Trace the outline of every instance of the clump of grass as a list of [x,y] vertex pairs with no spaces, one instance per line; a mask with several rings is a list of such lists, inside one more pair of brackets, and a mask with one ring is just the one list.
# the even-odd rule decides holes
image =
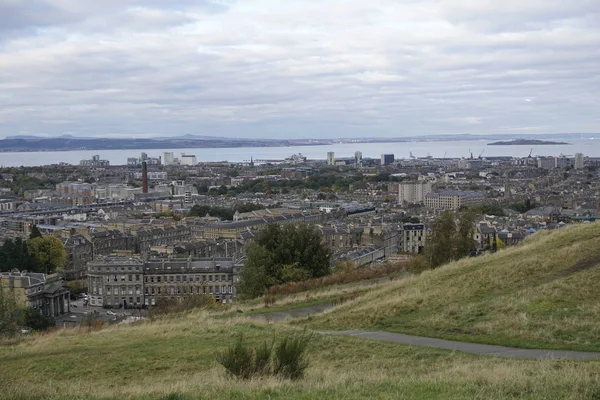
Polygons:
[[306,332],[300,335],[284,337],[275,349],[274,370],[274,374],[278,375],[284,378],[295,380],[302,378],[309,363],[306,357],[306,350],[312,338],[312,334],[307,334]]
[[224,367],[229,375],[238,379],[248,380],[255,377],[278,376],[285,379],[296,380],[302,378],[309,364],[306,354],[307,347],[312,338],[312,334],[303,334],[284,337],[274,349],[274,343],[263,342],[255,348],[248,346],[241,334],[234,344],[216,356],[217,362]]

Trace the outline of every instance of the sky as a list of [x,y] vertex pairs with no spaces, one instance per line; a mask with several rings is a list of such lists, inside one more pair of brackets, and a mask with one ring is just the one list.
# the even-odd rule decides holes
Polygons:
[[0,0],[0,137],[16,135],[58,136],[153,137],[192,135],[257,138],[387,137],[466,133],[470,134],[600,132],[600,0],[169,0]]

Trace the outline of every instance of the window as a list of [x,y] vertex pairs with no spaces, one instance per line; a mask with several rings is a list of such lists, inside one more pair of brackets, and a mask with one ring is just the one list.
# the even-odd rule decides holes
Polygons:
[[202,275],[202,281],[206,281],[206,275]]
[[161,276],[158,276],[157,278],[157,282],[160,283],[161,281]]
[[136,281],[140,281],[140,275],[136,275],[135,278]]
[[125,280],[125,275],[121,275],[121,281],[124,282]]
[[213,275],[209,275],[209,281],[213,281]]
[[181,281],[181,276],[178,275],[176,278],[176,281],[179,282]]
[[128,275],[128,280],[130,283],[133,279],[132,280],[132,275]]

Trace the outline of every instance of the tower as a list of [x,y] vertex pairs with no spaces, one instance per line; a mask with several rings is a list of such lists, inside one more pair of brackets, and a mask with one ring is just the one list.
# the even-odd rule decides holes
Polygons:
[[335,153],[333,152],[328,152],[327,155],[327,165],[335,165]]

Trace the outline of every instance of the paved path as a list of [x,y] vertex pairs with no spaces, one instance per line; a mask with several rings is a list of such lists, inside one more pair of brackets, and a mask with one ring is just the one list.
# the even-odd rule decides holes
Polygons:
[[308,307],[292,309],[288,310],[273,312],[251,315],[250,318],[259,319],[275,322],[281,322],[289,318],[299,318],[306,317],[310,315],[320,313],[334,306],[330,303],[325,303],[327,304],[316,305]]
[[344,335],[400,344],[435,348],[459,351],[472,354],[501,357],[510,358],[529,359],[546,360],[567,359],[578,360],[593,360],[600,359],[600,352],[589,352],[558,350],[543,350],[514,348],[491,345],[452,341],[447,340],[407,335],[396,333],[376,331],[351,330],[349,331],[322,331],[318,333],[333,335]]

